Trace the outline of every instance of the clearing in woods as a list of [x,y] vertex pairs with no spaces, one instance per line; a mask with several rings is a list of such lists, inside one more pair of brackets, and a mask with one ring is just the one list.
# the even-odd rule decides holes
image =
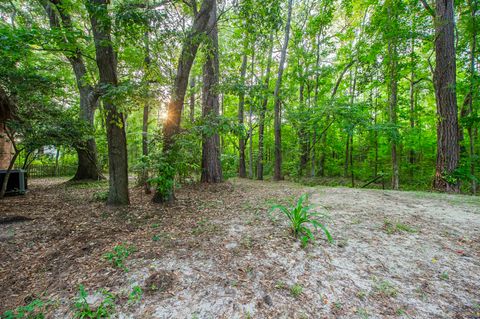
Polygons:
[[[25,196],[7,198],[0,207],[0,313],[39,299],[51,302],[46,308],[47,318],[70,318],[74,316],[74,305],[81,284],[90,295],[87,299],[93,309],[106,297],[99,292],[104,289],[113,293],[113,305],[106,307],[118,318],[406,318],[478,318],[480,314],[480,204],[474,197],[428,193],[315,187],[308,187],[286,182],[276,183],[234,179],[222,184],[206,186],[198,185],[184,187],[178,191],[176,204],[166,207],[153,204],[140,188],[131,189],[132,204],[125,208],[108,208],[101,200],[107,187],[106,183],[84,184],[69,184],[60,179],[32,180],[31,191]],[[310,203],[326,215],[322,220],[336,240],[331,244],[318,231],[316,244],[304,248],[289,235],[287,223],[278,212],[268,213],[274,203],[289,203],[304,193],[310,194]],[[11,216],[23,216],[23,220],[13,221]]]

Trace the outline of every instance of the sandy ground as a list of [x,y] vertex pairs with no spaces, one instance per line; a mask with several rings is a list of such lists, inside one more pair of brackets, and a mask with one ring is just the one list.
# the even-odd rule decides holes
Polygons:
[[[88,299],[94,308],[103,297],[97,292],[104,288],[116,295],[116,305],[112,315],[117,318],[480,318],[480,199],[468,196],[339,188],[305,187],[289,183],[270,183],[235,179],[220,185],[184,187],[177,192],[178,202],[168,207],[151,204],[148,196],[142,194],[140,189],[132,189],[132,205],[124,209],[111,209],[92,199],[105,185],[94,188],[64,186],[61,180],[36,180],[28,196],[9,198],[0,203],[0,216],[23,215],[34,220],[0,225],[0,313],[38,298],[52,301],[47,308],[47,318],[70,318],[74,316],[73,307],[79,284],[83,284],[92,294]],[[329,244],[319,232],[315,244],[303,249],[297,240],[291,237],[286,224],[279,213],[271,214],[269,208],[275,203],[287,203],[305,193],[310,194],[310,203],[326,216],[322,220],[335,238],[334,244]],[[119,243],[136,249],[125,261],[126,271],[112,267],[103,255]],[[143,288],[138,300],[130,300],[129,296],[136,286]]]

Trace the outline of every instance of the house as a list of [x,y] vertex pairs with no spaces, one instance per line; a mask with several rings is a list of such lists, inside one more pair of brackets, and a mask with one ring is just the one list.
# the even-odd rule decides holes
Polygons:
[[9,139],[5,133],[5,124],[8,119],[11,118],[14,111],[15,106],[12,100],[8,96],[5,90],[0,86],[0,169],[7,169],[13,156],[13,146]]

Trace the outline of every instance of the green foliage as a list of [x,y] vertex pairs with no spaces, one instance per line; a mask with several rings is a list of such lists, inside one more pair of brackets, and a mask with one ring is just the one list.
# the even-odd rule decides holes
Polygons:
[[377,278],[373,278],[374,281],[373,292],[382,295],[386,297],[396,297],[398,294],[398,289],[390,282],[389,281],[384,279],[380,280]]
[[128,247],[122,244],[119,245],[115,246],[112,252],[109,252],[104,255],[104,257],[107,261],[111,262],[114,267],[122,269],[125,271],[128,271],[124,264],[125,259],[132,253],[136,250],[133,246]]
[[405,224],[398,222],[395,223],[387,219],[385,219],[383,227],[384,231],[388,234],[393,234],[399,232],[403,232],[414,233],[418,232],[416,229],[406,224]]
[[303,287],[299,284],[296,283],[290,287],[290,291],[291,295],[295,298],[298,298],[303,292]]
[[128,301],[131,304],[137,303],[141,300],[143,295],[143,291],[141,287],[139,286],[135,286],[132,288],[132,292],[129,294]]
[[8,310],[1,314],[0,317],[2,319],[42,319],[46,318],[43,312],[44,308],[48,303],[45,302],[39,299],[32,300],[28,305],[18,307],[14,310]]
[[106,202],[106,201],[108,198],[109,192],[107,191],[98,191],[93,194],[93,199],[96,201]]
[[315,212],[310,211],[311,207],[303,205],[307,198],[307,195],[302,195],[295,204],[288,208],[282,205],[274,205],[271,210],[280,210],[290,223],[290,229],[295,237],[300,237],[303,246],[307,246],[310,241],[314,241],[315,238],[312,232],[308,226],[311,225],[316,229],[320,228],[326,236],[328,241],[332,244],[333,240],[332,237],[327,228],[316,219],[321,215]]
[[115,310],[115,296],[111,293],[105,290],[101,291],[102,296],[102,300],[96,307],[92,307],[89,303],[87,299],[89,295],[84,286],[80,284],[79,289],[79,294],[74,304],[74,318],[78,319],[82,319],[86,318],[91,319],[110,318]]

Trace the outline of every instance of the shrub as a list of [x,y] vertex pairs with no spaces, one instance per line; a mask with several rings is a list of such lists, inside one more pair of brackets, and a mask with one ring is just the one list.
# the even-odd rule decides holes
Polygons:
[[104,255],[104,258],[112,263],[114,267],[123,269],[124,271],[128,271],[124,264],[124,260],[135,250],[134,247],[127,247],[123,245],[118,245],[114,247],[113,252],[109,252]]
[[288,218],[290,225],[291,230],[294,236],[301,239],[303,247],[305,246],[311,241],[315,239],[313,234],[308,225],[312,226],[316,229],[320,228],[324,232],[328,240],[331,244],[333,241],[332,236],[324,225],[320,223],[317,219],[320,215],[319,213],[310,211],[311,206],[305,206],[303,202],[307,199],[307,195],[302,195],[295,204],[288,208],[282,205],[273,205],[272,210],[279,210]]
[[85,289],[83,285],[79,285],[79,295],[76,300],[74,306],[75,307],[74,318],[82,319],[84,318],[95,319],[106,318],[110,318],[114,311],[115,307],[115,296],[111,293],[105,290],[102,290],[103,299],[97,307],[93,307],[88,303],[87,298],[89,294]]
[[19,319],[23,318],[34,319],[44,319],[45,317],[43,312],[43,308],[48,304],[43,301],[38,299],[35,299],[27,305],[18,307],[14,310],[8,310],[0,315],[0,318],[5,319]]

